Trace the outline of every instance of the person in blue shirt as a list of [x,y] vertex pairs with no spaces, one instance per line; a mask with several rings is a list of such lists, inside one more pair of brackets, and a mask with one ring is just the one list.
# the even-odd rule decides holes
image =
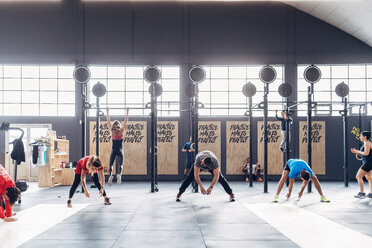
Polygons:
[[274,203],[279,201],[279,195],[287,178],[289,177],[289,181],[288,192],[285,198],[289,199],[293,188],[293,185],[295,181],[295,177],[299,177],[303,180],[302,186],[298,194],[298,198],[300,199],[307,184],[311,179],[314,183],[314,185],[321,197],[321,202],[331,202],[323,194],[319,181],[316,176],[308,165],[304,160],[300,159],[289,159],[286,163],[283,171],[282,176],[279,182],[276,194],[274,199]]
[[193,146],[192,139],[192,137],[190,137],[189,141],[184,144],[182,148],[182,152],[186,152],[186,162],[184,171],[184,175],[186,176],[190,170],[191,167],[193,163],[193,154],[194,150],[192,146]]

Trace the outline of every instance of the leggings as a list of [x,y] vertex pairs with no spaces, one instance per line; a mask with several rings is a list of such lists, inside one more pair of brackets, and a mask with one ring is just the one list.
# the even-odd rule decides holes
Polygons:
[[[81,181],[81,175],[79,174],[75,174],[75,178],[72,186],[71,187],[69,194],[69,198],[72,198],[75,192]],[[99,181],[99,178],[97,173],[94,173],[94,175],[92,177],[93,180],[99,191],[101,189],[101,185]],[[106,192],[104,190],[103,192],[103,196],[106,196]]]
[[[285,130],[281,130],[281,134],[282,140],[280,144],[280,147],[282,151],[285,151],[286,149],[286,139],[287,131]],[[291,141],[291,137],[289,133],[289,142]]]
[[[184,193],[188,186],[190,185],[194,178],[194,166],[192,166],[191,169],[185,179],[183,180],[181,185],[179,189],[179,194],[180,194]],[[232,190],[229,185],[227,181],[220,172],[218,183],[219,182],[222,185],[226,193],[230,195],[232,194]],[[213,170],[209,170],[209,171],[213,176]]]
[[112,149],[110,156],[109,170],[109,174],[111,177],[113,170],[113,165],[116,158],[116,168],[115,172],[120,175],[122,174],[124,157],[123,150],[124,149]]

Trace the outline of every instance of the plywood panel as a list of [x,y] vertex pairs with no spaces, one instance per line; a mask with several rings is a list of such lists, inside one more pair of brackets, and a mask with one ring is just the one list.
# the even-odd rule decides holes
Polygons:
[[[269,121],[267,125],[268,125],[268,143],[267,147],[268,151],[268,175],[280,175],[283,170],[283,152],[280,151],[281,135],[281,123],[278,121]],[[257,133],[257,139],[258,151],[257,158],[258,162],[261,166],[262,170],[264,168],[263,157],[264,144],[263,137],[263,121],[259,121],[257,125],[258,126]]]
[[[124,141],[124,165],[123,174],[128,175],[147,175],[147,123],[144,121],[128,121],[125,132]],[[105,174],[108,174],[109,170],[109,159],[112,145],[111,134],[106,121],[100,121],[100,157],[104,165],[105,169]],[[96,124],[93,120],[90,123],[90,154],[93,155],[95,154],[96,139],[95,134],[96,129],[95,128]],[[114,173],[115,171],[115,163],[114,165]]]
[[[325,165],[325,136],[325,130],[326,126],[325,121],[312,121],[312,132],[311,136],[312,142],[312,168],[315,174],[325,175],[326,170]],[[307,122],[302,120],[299,124],[299,144],[300,158],[307,162]]]
[[237,174],[244,174],[242,170],[246,161],[247,157],[249,157],[249,123],[246,121],[227,121],[226,124],[226,174],[236,175]]
[[158,141],[157,145],[158,147],[158,175],[178,175],[178,121],[158,121],[157,129]]
[[[212,151],[215,154],[219,161],[221,166],[221,122],[219,121],[199,121],[198,126],[198,139],[199,151],[208,150]],[[208,174],[210,174],[207,172],[202,172]]]

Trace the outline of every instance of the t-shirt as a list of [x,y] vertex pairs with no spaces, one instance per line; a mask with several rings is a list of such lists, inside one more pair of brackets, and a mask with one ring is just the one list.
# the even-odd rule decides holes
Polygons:
[[[183,145],[182,149],[189,150],[191,149],[191,144],[193,143],[189,142],[187,142]],[[187,161],[191,161],[192,159],[193,152],[191,152],[187,151],[186,154],[186,159]]]
[[[277,118],[280,122],[281,120],[281,130],[284,131],[286,130],[286,122],[285,118],[281,117],[280,118],[277,114],[276,116],[276,120]],[[288,119],[290,123],[293,121],[291,117],[288,118]]]
[[[252,172],[254,173],[256,168],[256,164],[252,164]],[[244,168],[249,172],[249,164],[246,164]]]
[[289,159],[287,162],[287,164],[290,169],[289,178],[293,179],[296,177],[300,177],[300,172],[304,169],[308,172],[310,173],[310,179],[313,175],[313,172],[306,162],[304,160],[300,159]]
[[[202,172],[203,171],[206,171],[213,170],[219,167],[219,163],[217,157],[210,151],[206,150],[197,154],[194,165],[200,168]],[[212,162],[211,164],[207,166],[203,166],[201,165],[201,161],[207,157],[211,158]]]
[[[0,165],[0,197],[1,201],[3,198],[2,196],[4,195],[6,190],[12,187],[15,187],[15,185],[13,181],[10,177],[6,170],[4,169],[2,165]],[[5,200],[5,208],[6,216],[5,215],[4,210],[2,204],[0,204],[0,218],[3,219],[6,217],[12,217],[12,207],[10,204],[9,200]]]
[[[88,161],[90,157],[91,156],[87,156],[83,158],[78,161],[77,164],[75,172],[75,174],[81,174],[82,170],[84,170],[87,174],[91,174],[90,173],[86,166]],[[98,170],[102,170],[104,169],[103,164],[102,166],[98,168]],[[95,173],[97,173],[96,171]]]

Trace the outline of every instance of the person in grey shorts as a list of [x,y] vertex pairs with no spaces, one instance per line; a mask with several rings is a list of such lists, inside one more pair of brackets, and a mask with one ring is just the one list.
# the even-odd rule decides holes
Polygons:
[[[229,201],[235,201],[234,195],[227,181],[221,173],[220,168],[219,162],[217,158],[211,151],[205,150],[198,153],[195,159],[194,166],[192,166],[188,174],[184,180],[183,180],[176,198],[176,201],[181,201],[180,199],[181,195],[185,192],[186,188],[190,185],[194,178],[198,184],[200,188],[201,193],[205,195],[211,194],[214,186],[218,181],[223,187],[226,192],[229,196]],[[214,175],[212,182],[209,187],[205,189],[200,179],[200,171],[207,171]]]

